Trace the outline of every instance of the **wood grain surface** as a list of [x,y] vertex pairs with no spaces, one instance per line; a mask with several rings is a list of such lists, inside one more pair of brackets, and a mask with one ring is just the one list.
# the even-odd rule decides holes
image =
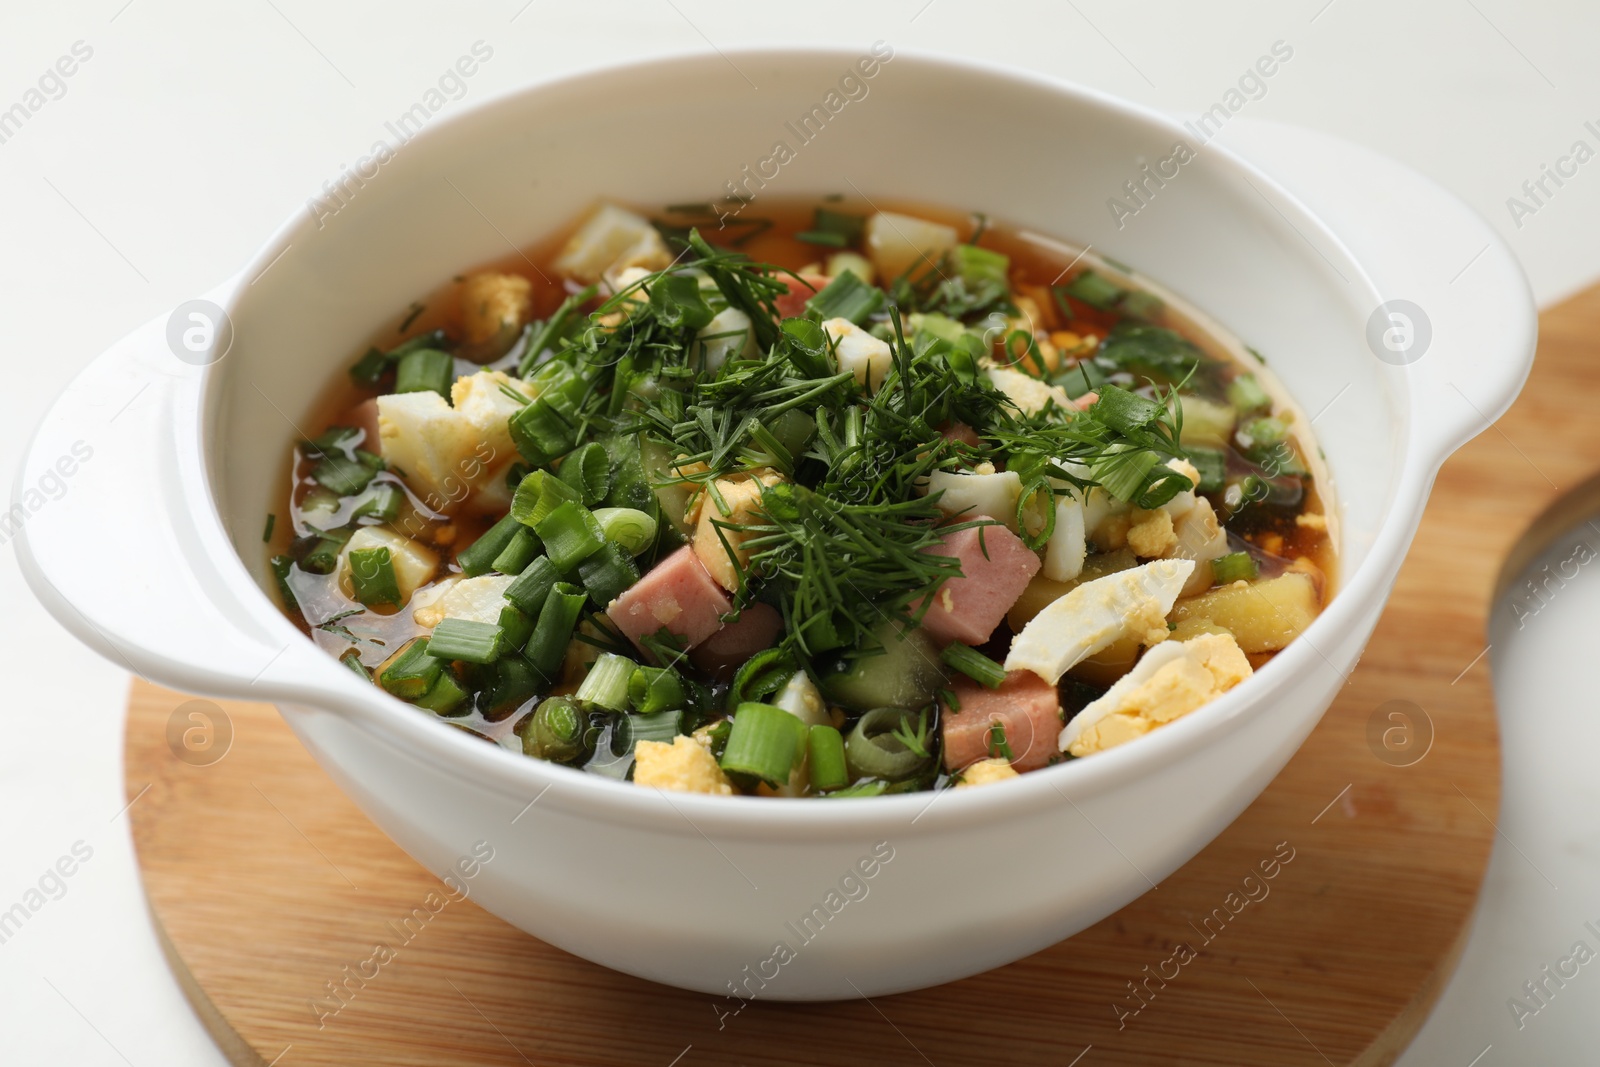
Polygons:
[[[344,1067],[351,1064],[457,1065],[948,1064],[1156,1064],[1366,1065],[1390,1063],[1416,1031],[1456,960],[1491,847],[1499,786],[1497,735],[1487,668],[1485,620],[1502,564],[1560,496],[1592,474],[1600,433],[1592,408],[1600,377],[1588,337],[1600,326],[1600,288],[1546,312],[1534,375],[1514,410],[1452,458],[1440,475],[1418,538],[1364,659],[1318,729],[1263,795],[1206,850],[1153,891],[1080,935],[1010,966],[940,988],[877,1000],[815,1005],[754,1004],[719,1019],[728,1002],[625,977],[567,955],[515,930],[466,901],[449,903],[403,944],[392,929],[440,885],[369,823],[316,766],[270,707],[225,704],[234,735],[225,757],[204,766],[176,757],[168,726],[191,698],[135,683],[128,722],[126,770],[132,828],[153,916],[180,980],[233,1062],[291,1067]],[[400,946],[373,979],[351,983],[347,1004],[321,998],[381,941]],[[1292,851],[1261,899],[1245,902],[1245,880],[1285,842]],[[1174,961],[1178,944],[1194,950],[1187,962]]]

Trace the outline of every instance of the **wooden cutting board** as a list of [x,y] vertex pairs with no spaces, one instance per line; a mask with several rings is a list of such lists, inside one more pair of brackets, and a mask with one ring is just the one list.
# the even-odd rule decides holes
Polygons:
[[[1217,840],[1155,890],[1067,942],[985,975],[926,991],[864,1002],[809,1005],[752,1004],[736,1016],[719,1017],[727,1002],[618,975],[540,943],[466,902],[450,902],[343,1004],[320,999],[380,942],[398,944],[391,927],[439,887],[339,793],[268,706],[188,704],[191,698],[135,683],[127,726],[126,771],[132,829],[155,922],[180,981],[234,1064],[341,1067],[353,1064],[549,1065],[856,1064],[1154,1064],[1366,1065],[1391,1063],[1420,1025],[1456,961],[1491,847],[1499,790],[1498,743],[1487,665],[1485,619],[1503,565],[1553,534],[1536,520],[1591,472],[1600,439],[1592,408],[1600,377],[1588,338],[1600,330],[1600,287],[1547,312],[1534,376],[1515,409],[1446,464],[1390,604],[1360,666],[1317,730],[1264,794]],[[197,754],[180,739],[196,709],[231,724],[231,745]],[[1248,902],[1243,881],[1284,842],[1294,857]],[[1173,961],[1178,943],[1195,951],[1187,963]]]

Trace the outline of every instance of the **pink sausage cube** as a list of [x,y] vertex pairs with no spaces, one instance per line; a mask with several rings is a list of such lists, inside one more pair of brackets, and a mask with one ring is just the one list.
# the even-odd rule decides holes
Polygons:
[[[991,755],[991,743],[997,739],[993,724],[997,722],[1003,727],[1005,740],[1012,754],[1011,765],[1020,772],[1045,766],[1060,753],[1058,746],[1062,720],[1056,688],[1031,671],[1011,671],[998,689],[991,690],[964,676],[955,676],[950,687],[959,705],[958,712],[941,703],[943,758],[947,770],[956,771]],[[993,755],[1003,756],[996,745]]]
[[608,606],[607,614],[612,623],[642,650],[641,639],[656,633],[664,627],[690,647],[700,644],[722,627],[721,616],[732,610],[732,604],[689,547],[685,546],[661,561]]
[[757,653],[773,646],[782,628],[782,615],[768,604],[757,602],[743,608],[737,621],[727,624],[693,650],[691,659],[697,667],[714,675],[725,675]]
[[921,625],[940,645],[958,641],[974,646],[985,643],[1042,565],[1037,556],[1016,534],[986,516],[976,516],[972,521],[985,521],[994,524],[962,529],[944,536],[943,543],[929,552],[956,557],[961,562],[962,577],[948,580],[930,596],[930,604]]
[[800,282],[789,276],[782,276],[776,279],[787,283],[788,291],[775,299],[775,305],[781,318],[801,317],[805,314],[805,304],[830,282],[826,276],[805,273],[800,275]]
[[940,434],[947,440],[975,447],[981,446],[982,440],[973,428],[964,423],[958,422],[954,422],[943,425],[939,430]]

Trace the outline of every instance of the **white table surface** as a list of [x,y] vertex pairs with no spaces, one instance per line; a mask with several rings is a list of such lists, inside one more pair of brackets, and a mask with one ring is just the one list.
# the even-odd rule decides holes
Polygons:
[[[486,0],[448,5],[300,0],[79,0],[0,9],[0,111],[15,102],[79,40],[93,53],[0,151],[0,278],[9,418],[0,419],[0,467],[11,473],[44,405],[86,363],[119,336],[235,272],[262,239],[358,153],[476,40],[495,49],[460,105],[537,77],[644,54],[801,39],[865,46],[876,40],[1014,63],[1180,112],[1206,109],[1277,39],[1295,52],[1248,114],[1309,124],[1373,146],[1429,174],[1484,212],[1522,257],[1541,303],[1550,303],[1600,275],[1600,161],[1591,161],[1518,227],[1505,201],[1580,138],[1600,147],[1584,120],[1600,121],[1600,8],[1572,0],[1531,5],[1504,0],[1307,0],[1196,5],[1179,0],[1040,2],[1013,0],[814,0],[803,7],[705,0],[562,4],[547,0]],[[224,1061],[193,1015],[159,954],[143,904],[123,806],[120,741],[127,674],[77,645],[34,603],[7,547],[0,548],[0,631],[10,677],[0,735],[0,911],[17,901],[73,846],[93,854],[0,950],[0,1061],[10,1065],[221,1065]],[[1496,849],[1466,958],[1405,1065],[1592,1064],[1600,981],[1587,965],[1519,1029],[1506,1002],[1581,939],[1600,950],[1584,921],[1600,921],[1600,814],[1591,754],[1599,737],[1586,682],[1600,574],[1588,567],[1523,629],[1502,609],[1490,653],[1504,725],[1505,789]]]

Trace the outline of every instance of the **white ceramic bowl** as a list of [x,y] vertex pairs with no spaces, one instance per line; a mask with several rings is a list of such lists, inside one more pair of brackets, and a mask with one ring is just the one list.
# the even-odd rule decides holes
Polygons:
[[[232,349],[206,367],[174,357],[165,315],[122,340],[74,381],[43,422],[17,485],[25,532],[18,555],[38,596],[84,642],[155,681],[196,692],[274,702],[323,766],[376,823],[430,871],[442,872],[484,840],[495,852],[472,886],[480,904],[526,931],[587,959],[660,982],[721,994],[735,987],[773,999],[823,999],[897,992],[960,978],[1032,953],[1114,912],[1192,857],[1258,795],[1315,725],[1367,641],[1414,531],[1438,464],[1509,405],[1530,364],[1536,322],[1525,282],[1508,249],[1480,219],[1432,183],[1367,151],[1303,131],[1231,121],[1226,138],[1262,162],[1258,167],[1159,114],[1053,80],[947,59],[898,53],[805,145],[787,125],[825,101],[859,53],[787,49],[649,61],[536,85],[430,125],[319,225],[309,210],[290,219],[241,274],[208,295],[232,316]],[[970,208],[1082,243],[1165,282],[1257,349],[1316,422],[1343,521],[1339,594],[1304,636],[1224,698],[1134,744],[983,790],[824,802],[667,795],[513,755],[451,729],[365,685],[306,640],[274,606],[260,532],[298,422],[369,335],[441,280],[553,231],[599,197],[646,203],[707,201],[782,141],[797,151],[758,196],[841,192]],[[1373,309],[1391,297],[1414,301],[1431,321],[1431,345],[1406,366],[1375,358],[1366,338]],[[1182,140],[1198,152],[1120,228],[1107,201]],[[27,492],[69,465],[68,492],[42,506]]]

